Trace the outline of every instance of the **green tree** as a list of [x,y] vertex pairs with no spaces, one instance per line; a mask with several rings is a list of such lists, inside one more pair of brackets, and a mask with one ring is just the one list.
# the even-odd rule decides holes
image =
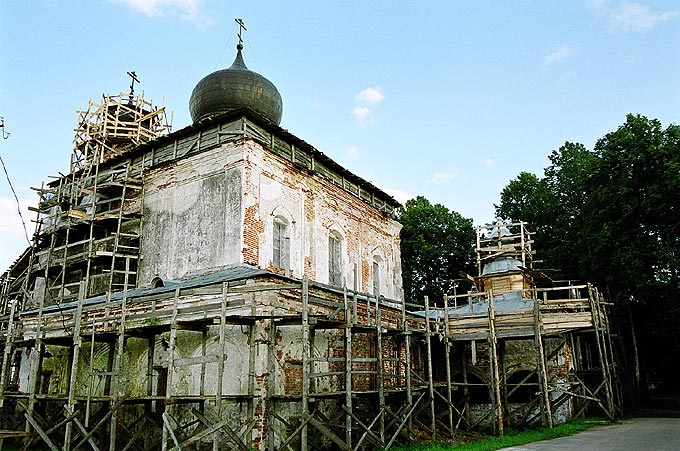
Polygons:
[[560,277],[592,282],[607,292],[618,307],[626,306],[632,309],[643,348],[641,353],[648,361],[648,367],[668,382],[674,378],[673,362],[680,357],[680,340],[677,333],[680,322],[680,287],[679,283],[680,259],[680,126],[671,125],[664,129],[659,121],[638,115],[628,115],[625,123],[599,140],[592,151],[579,144],[567,143],[549,155],[551,165],[545,168],[543,179],[524,173],[508,184],[501,194],[501,204],[496,206],[497,215],[506,219],[527,221],[536,232],[536,247],[545,267],[560,269]]
[[[535,234],[534,238],[540,243],[549,243],[553,241],[553,223],[551,216],[555,214],[556,206],[555,198],[545,179],[540,179],[534,174],[522,171],[516,179],[511,180],[501,193],[501,203],[495,206],[496,216],[505,220],[513,222],[524,221],[529,225],[529,229]],[[541,246],[545,250],[554,248]]]
[[540,254],[538,259],[543,261],[546,268],[558,270],[556,275],[562,278],[582,278],[585,267],[581,257],[587,253],[588,241],[583,239],[581,231],[590,189],[591,171],[596,162],[596,156],[581,144],[567,142],[549,155],[551,165],[545,168],[543,178],[524,172],[506,186],[502,192],[500,205],[496,205],[496,216],[507,220],[528,222],[530,230],[534,232]]
[[630,297],[644,301],[649,290],[656,291],[659,284],[669,283],[678,288],[677,277],[678,225],[680,221],[680,151],[678,127],[673,125],[664,130],[658,120],[650,120],[644,117],[629,115],[625,124],[598,141],[595,146],[595,152],[599,158],[599,165],[593,172],[593,190],[590,201],[591,215],[589,232],[594,240],[596,253],[593,257],[604,261],[605,282],[611,287],[615,296]]
[[464,217],[440,204],[432,204],[421,195],[408,201],[398,217],[403,226],[400,237],[401,244],[402,272],[405,296],[409,302],[422,304],[424,295],[428,295],[432,302],[440,302],[451,286],[451,280],[459,278],[460,271],[469,272],[473,271],[475,258],[474,249],[476,238],[472,220]]
[[548,209],[548,199],[550,194],[544,181],[540,179],[534,174],[526,172],[521,172],[517,178],[509,182],[501,193],[501,204],[495,206],[497,216],[501,217],[505,219],[517,221],[521,220],[533,224],[543,224],[547,222],[543,216]]

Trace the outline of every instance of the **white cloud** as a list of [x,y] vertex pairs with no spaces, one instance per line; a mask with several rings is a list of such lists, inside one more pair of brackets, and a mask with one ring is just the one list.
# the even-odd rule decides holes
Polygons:
[[352,112],[355,117],[360,125],[365,125],[369,122],[372,117],[372,112],[370,108],[366,107],[355,107]]
[[496,162],[495,159],[489,158],[485,158],[484,161],[484,166],[488,167],[492,167],[494,166]]
[[352,112],[360,126],[365,126],[372,120],[373,114],[373,110],[369,106],[378,105],[384,98],[381,87],[369,87],[354,95],[355,101],[357,105]]
[[359,154],[359,148],[355,146],[351,146],[345,151],[346,157],[352,160],[353,160],[357,158]]
[[609,16],[609,31],[644,31],[653,28],[658,24],[668,20],[677,15],[678,11],[653,11],[648,6],[637,3],[630,3],[626,2],[611,10]]
[[410,199],[414,197],[413,195],[409,194],[402,190],[397,189],[385,188],[383,186],[382,190],[402,204],[404,204]]
[[203,0],[108,0],[117,3],[123,3],[134,10],[142,13],[149,17],[162,17],[168,15],[177,15],[183,20],[203,26],[210,26],[213,22],[212,18],[203,10]]
[[578,48],[570,45],[563,44],[557,47],[545,55],[544,60],[545,64],[553,64],[561,62],[572,56],[578,52]]
[[595,11],[606,19],[608,31],[613,32],[621,31],[624,32],[634,31],[641,32],[651,29],[657,25],[678,15],[678,11],[653,11],[649,6],[639,3],[627,1],[619,2],[615,4],[608,0],[586,0],[586,6]]
[[358,103],[363,104],[367,104],[374,105],[380,103],[384,99],[384,95],[381,87],[370,87],[363,90],[355,95],[355,99]]
[[426,180],[425,184],[435,184],[448,183],[458,178],[460,174],[460,172],[456,170],[452,170],[447,172],[438,172],[436,173]]

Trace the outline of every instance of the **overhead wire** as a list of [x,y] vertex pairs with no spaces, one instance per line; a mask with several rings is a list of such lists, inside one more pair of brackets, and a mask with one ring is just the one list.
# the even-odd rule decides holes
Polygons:
[[234,33],[234,32],[236,25],[233,25],[229,35],[219,56],[216,64],[214,70],[218,70],[217,69],[220,63],[228,45]]
[[[4,161],[0,154],[0,164],[1,164],[7,180],[8,184],[16,202],[18,214],[22,224],[24,235],[29,246],[29,247],[34,246],[28,235],[26,223],[23,216],[19,199],[13,185]],[[61,318],[63,329],[68,332],[65,320],[65,316],[61,305],[58,301],[52,294],[48,288],[45,290],[49,297],[58,308]],[[0,116],[0,129],[2,132],[3,139],[8,139],[10,135],[5,129],[4,118]],[[38,260],[38,265],[42,271],[43,270],[42,265]]]
[[261,74],[261,70],[257,61],[255,54],[253,50],[253,45],[252,47],[251,42],[249,39],[248,34],[245,35],[248,46],[249,52],[253,59],[253,61],[255,65],[256,71]]
[[[22,224],[25,237],[28,244],[31,245],[30,239],[28,235],[26,224],[21,211],[21,206],[16,192],[12,183],[6,166],[4,161],[0,154],[0,161],[7,180],[8,184],[16,202],[17,210],[20,219]],[[0,116],[0,128],[2,132],[3,139],[9,139],[10,134],[6,132],[4,122],[4,118]]]

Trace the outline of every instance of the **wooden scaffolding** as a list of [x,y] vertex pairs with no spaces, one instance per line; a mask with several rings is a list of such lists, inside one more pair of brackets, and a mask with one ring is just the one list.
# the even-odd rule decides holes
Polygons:
[[[568,406],[573,416],[595,407],[610,417],[617,416],[615,372],[606,303],[594,286],[554,283],[533,267],[532,241],[524,223],[496,225],[479,233],[477,291],[413,305],[359,292],[357,287],[340,289],[309,281],[292,279],[250,267],[240,267],[174,282],[157,280],[152,288],[136,286],[143,168],[247,136],[273,143],[277,140],[241,117],[205,128],[196,136],[165,139],[147,153],[121,154],[122,148],[147,140],[145,133],[130,131],[130,123],[153,130],[146,112],[157,111],[141,100],[136,104],[121,96],[108,107],[93,104],[80,122],[70,174],[36,190],[41,195],[34,243],[3,281],[0,320],[2,363],[0,370],[0,438],[24,437],[24,448],[48,446],[51,450],[104,449],[261,449],[280,450],[390,448],[396,443],[455,436],[457,430],[490,424],[500,434],[508,424],[553,424],[556,411]],[[519,380],[510,372],[512,349],[518,341],[532,356]],[[496,273],[484,274],[485,265],[501,259],[518,261],[500,279]],[[555,377],[554,363],[567,351],[572,357],[568,377]],[[517,293],[517,306],[506,308],[505,292]],[[32,361],[22,385],[18,368]],[[130,105],[141,105],[129,122]],[[310,159],[310,170],[324,167]],[[518,393],[527,399],[516,403]],[[91,117],[105,115],[99,123]]]
[[[556,410],[562,408],[561,420],[582,416],[587,412],[603,414],[612,419],[620,415],[620,407],[613,384],[615,368],[606,303],[599,292],[589,284],[526,290],[527,301],[523,306],[509,310],[498,310],[494,302],[496,298],[493,291],[447,298],[447,306],[437,316],[444,319],[439,325],[446,344],[447,365],[459,370],[450,379],[446,379],[447,385],[459,390],[455,403],[458,412],[464,414],[463,421],[473,428],[486,424],[502,435],[505,426],[524,427],[540,424],[552,428]],[[514,358],[512,364],[508,362],[519,345],[532,359],[526,358],[520,366]],[[571,360],[568,367],[564,366],[565,354]],[[476,412],[471,411],[473,405],[478,408]]]
[[[426,298],[423,312],[408,313],[408,306],[350,290],[287,278],[250,267],[241,268],[157,288],[129,290],[86,299],[83,282],[78,300],[62,306],[44,306],[21,315],[21,329],[11,328],[15,346],[31,347],[39,356],[33,372],[33,393],[2,393],[26,421],[27,446],[43,442],[51,449],[192,449],[228,447],[245,450],[255,447],[276,450],[390,448],[397,443],[454,436],[458,428],[471,429],[488,422],[501,434],[511,415],[523,424],[552,424],[554,411],[571,402],[572,416],[582,415],[589,408],[597,408],[612,418],[618,414],[612,384],[612,359],[605,305],[598,291],[589,285],[530,290],[528,307],[508,311],[495,309],[493,293],[466,294],[447,298],[447,307],[431,307]],[[506,351],[511,341],[526,341],[535,354],[534,366],[523,380],[508,380]],[[44,363],[61,349],[67,357],[67,382],[57,394],[45,380]],[[551,362],[566,345],[575,356],[568,380],[551,377]],[[237,370],[240,389],[230,389],[224,378],[234,376],[227,343],[233,343],[241,337],[243,371]],[[134,383],[122,369],[125,358],[130,360],[135,348],[144,347],[145,373],[137,375]],[[298,353],[287,359],[283,349],[291,336],[299,338]],[[179,389],[188,367],[194,368],[194,390]],[[489,376],[483,381],[473,379],[471,368],[482,361]],[[517,390],[529,393],[531,398],[519,404],[512,399]],[[485,402],[473,407],[480,390],[488,392]]]
[[[45,344],[40,329],[42,322],[38,320],[38,331],[32,339],[25,339],[19,315],[23,311],[61,305],[98,294],[124,290],[135,286],[139,236],[141,165],[123,159],[113,162],[121,152],[154,138],[168,130],[164,108],[157,108],[142,95],[104,96],[100,105],[91,101],[87,111],[80,111],[71,162],[71,172],[46,185],[34,189],[39,195],[38,208],[31,208],[37,215],[33,244],[5,274],[2,281],[0,328],[2,335],[2,365],[0,372],[0,404],[4,404],[4,395],[16,388],[21,357],[31,350],[43,353]],[[38,390],[34,389],[24,405],[31,416],[36,406]],[[31,370],[39,376],[42,370],[39,365]],[[64,331],[76,326],[63,323]],[[37,375],[33,383],[41,383]]]
[[457,421],[474,428],[485,425],[501,435],[505,426],[524,427],[539,424],[552,427],[559,409],[558,421],[579,416],[594,409],[612,419],[620,414],[620,399],[616,385],[616,365],[612,345],[607,302],[596,288],[589,284],[553,281],[542,272],[533,268],[534,252],[531,247],[533,240],[524,222],[508,224],[500,223],[478,228],[477,255],[479,274],[472,292],[446,297],[443,308],[435,309],[436,329],[445,339],[446,373],[442,380],[447,389],[446,395],[449,400],[452,386],[457,393],[453,401],[456,411],[449,412],[449,424],[455,420],[454,412],[459,414]]
[[[99,449],[196,449],[206,446],[251,449],[255,441],[267,449],[326,449],[329,445],[348,450],[370,446],[389,449],[393,444],[436,435],[428,319],[408,314],[403,306],[366,294],[288,278],[248,267],[241,267],[174,286],[129,290],[87,299],[83,282],[78,300],[58,306],[44,306],[22,313],[22,328],[9,330],[16,346],[30,347],[37,355],[32,376],[32,393],[2,393],[26,422],[26,447],[43,442],[52,450]],[[224,390],[231,385],[222,379],[236,369],[234,365],[225,373],[225,361],[235,358],[225,347],[243,336],[245,375],[238,390]],[[45,378],[44,367],[61,349],[67,357],[67,380],[58,393]],[[135,383],[121,367],[137,345],[146,348],[146,376],[139,374]],[[282,354],[282,336],[301,336],[299,362],[288,362]],[[186,367],[197,367],[195,390],[178,390],[178,379],[186,376]],[[201,351],[197,356],[185,349],[190,342]],[[143,394],[131,386],[145,387]],[[294,371],[299,364],[299,378]]]
[[131,94],[103,95],[100,103],[90,100],[87,109],[78,110],[78,125],[75,130],[74,147],[71,160],[71,173],[75,173],[93,165],[101,163],[111,158],[121,155],[126,151],[151,140],[170,131],[170,126],[166,118],[165,107],[155,107],[151,101],[145,100],[143,92],[139,95]]

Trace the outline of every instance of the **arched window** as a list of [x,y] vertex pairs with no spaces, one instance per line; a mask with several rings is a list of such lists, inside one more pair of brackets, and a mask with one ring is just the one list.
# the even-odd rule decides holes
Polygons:
[[287,220],[280,216],[274,217],[273,226],[273,249],[272,266],[284,269],[287,273],[290,269],[290,249],[289,228],[289,224]]
[[372,269],[373,289],[373,293],[376,297],[381,294],[381,279],[382,279],[381,275],[382,259],[378,256],[373,256]]
[[328,259],[329,277],[329,285],[342,286],[342,238],[338,232],[331,232],[329,235],[329,255]]

